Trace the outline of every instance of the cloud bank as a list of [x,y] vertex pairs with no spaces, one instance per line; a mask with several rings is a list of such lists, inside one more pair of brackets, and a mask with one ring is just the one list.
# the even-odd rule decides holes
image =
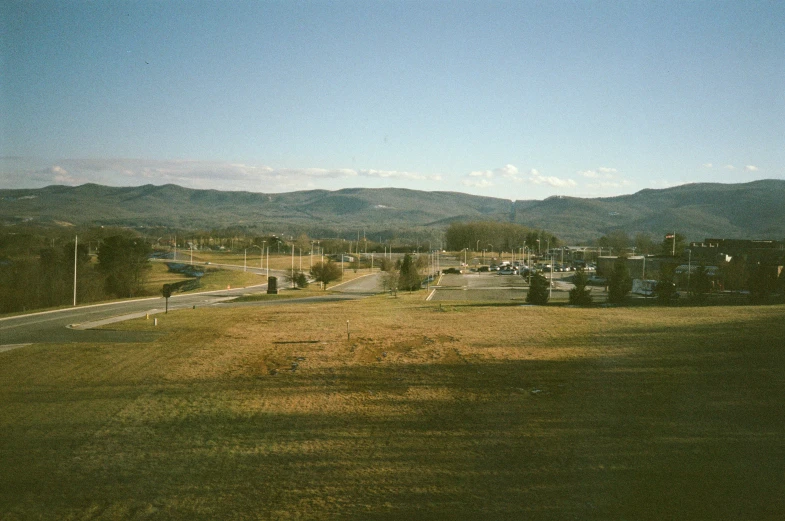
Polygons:
[[543,175],[536,169],[532,169],[526,174],[522,174],[516,166],[508,163],[507,165],[490,170],[473,171],[469,173],[461,180],[461,184],[467,187],[476,188],[488,188],[496,186],[507,186],[511,183],[523,185],[546,185],[557,188],[572,187],[577,186],[577,182],[571,179],[563,179],[553,176],[547,176]]
[[327,187],[331,189],[362,185],[361,179],[366,179],[371,184],[389,185],[419,183],[439,183],[443,180],[440,174],[422,174],[416,172],[372,169],[320,168],[275,168],[264,165],[255,165],[240,163],[180,160],[103,159],[68,159],[51,166],[26,170],[23,175],[29,183],[40,186],[55,184],[70,185],[93,183],[115,186],[131,186],[141,184],[175,184],[191,188],[204,189],[237,190],[261,192],[278,192]]

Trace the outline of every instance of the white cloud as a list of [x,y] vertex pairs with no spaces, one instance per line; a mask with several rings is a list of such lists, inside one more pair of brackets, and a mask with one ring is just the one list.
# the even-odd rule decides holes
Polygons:
[[731,164],[726,164],[724,168],[727,170],[735,170],[735,166]]
[[376,178],[393,179],[416,180],[427,180],[438,181],[442,179],[440,175],[426,175],[410,172],[375,170],[357,170],[357,175],[364,177]]
[[595,169],[581,171],[577,172],[584,177],[592,179],[613,179],[619,171],[614,168],[604,167],[600,167]]
[[519,174],[518,168],[511,164],[508,164],[503,167],[495,169],[493,173],[509,179],[518,179],[518,172]]
[[545,176],[535,169],[531,169],[529,177],[529,181],[535,184],[544,184],[556,187],[572,187],[577,186],[577,182],[571,179],[563,179],[552,176]]
[[520,173],[516,165],[508,164],[507,165],[491,170],[483,170],[473,171],[468,174],[469,177],[479,177],[487,179],[491,179],[495,177],[501,177],[505,179],[518,181],[522,181],[518,174]]
[[54,165],[50,170],[53,175],[54,181],[58,183],[72,183],[76,181],[70,174],[67,170],[62,167],[58,165]]
[[60,165],[55,165],[47,169],[32,174],[31,177],[35,179],[43,181],[48,184],[73,185],[78,185],[89,181],[88,180],[73,174],[67,169]]
[[495,185],[494,183],[488,179],[485,178],[481,179],[462,179],[461,184],[467,187],[474,188],[487,188]]
[[711,163],[706,163],[702,165],[704,168],[713,168],[713,164]]
[[745,170],[753,172],[759,171],[759,169],[757,166],[751,165],[747,165],[745,168]]

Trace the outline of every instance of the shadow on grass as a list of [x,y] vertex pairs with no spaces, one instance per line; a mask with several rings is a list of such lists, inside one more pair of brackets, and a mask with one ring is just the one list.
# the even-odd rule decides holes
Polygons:
[[[782,354],[783,325],[752,321],[724,326],[630,327],[609,334],[603,341],[620,348],[634,335],[648,338],[632,353],[565,361],[518,360],[456,363],[408,364],[389,362],[310,371],[307,359],[294,371],[193,380],[156,379],[139,386],[110,382],[67,390],[38,385],[17,390],[5,407],[62,407],[73,412],[72,416],[53,415],[48,423],[4,426],[5,474],[0,480],[0,504],[10,520],[47,512],[52,517],[82,519],[139,518],[155,514],[168,519],[781,519],[785,513],[785,419],[779,402],[785,393],[785,361]],[[98,414],[103,401],[114,405]],[[729,330],[750,332],[730,336]]]

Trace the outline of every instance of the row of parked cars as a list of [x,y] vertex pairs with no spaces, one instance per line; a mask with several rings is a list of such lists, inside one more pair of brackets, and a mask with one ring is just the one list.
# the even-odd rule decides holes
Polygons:
[[[578,266],[571,264],[564,264],[558,263],[552,264],[536,264],[531,268],[526,265],[515,262],[516,263],[504,263],[500,265],[491,265],[487,271],[494,271],[501,275],[529,274],[530,269],[534,273],[541,272],[550,273],[551,271],[556,272],[565,272],[576,271],[580,268],[590,272],[596,270],[596,266],[592,263]],[[481,268],[480,271],[486,271]]]

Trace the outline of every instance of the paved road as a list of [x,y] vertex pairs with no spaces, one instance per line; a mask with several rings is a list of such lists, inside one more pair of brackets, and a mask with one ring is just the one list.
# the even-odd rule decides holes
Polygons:
[[381,274],[378,272],[372,273],[343,283],[339,283],[327,288],[333,291],[338,291],[342,293],[359,294],[373,294],[381,292],[379,283]]
[[[142,332],[135,333],[88,329],[92,326],[103,321],[109,322],[163,312],[165,308],[165,301],[161,296],[143,299],[77,307],[5,318],[0,319],[0,353],[31,343],[108,342],[143,342],[155,338],[157,333]],[[375,280],[378,274],[367,276],[329,289],[340,291],[340,295],[329,294],[322,296],[268,302],[225,304],[229,300],[239,296],[267,291],[267,284],[250,287],[193,294],[180,294],[172,296],[169,301],[169,310],[218,305],[271,305],[285,303],[308,303],[361,298],[377,292]],[[283,272],[274,274],[283,276]]]
[[[520,275],[500,275],[496,272],[485,272],[485,273],[451,274],[443,276],[438,286],[432,287],[434,291],[430,297],[430,301],[468,300],[475,301],[524,301],[528,290],[528,283]],[[571,273],[553,273],[553,299],[565,297],[566,293],[575,286],[570,283],[561,279],[571,276]]]

